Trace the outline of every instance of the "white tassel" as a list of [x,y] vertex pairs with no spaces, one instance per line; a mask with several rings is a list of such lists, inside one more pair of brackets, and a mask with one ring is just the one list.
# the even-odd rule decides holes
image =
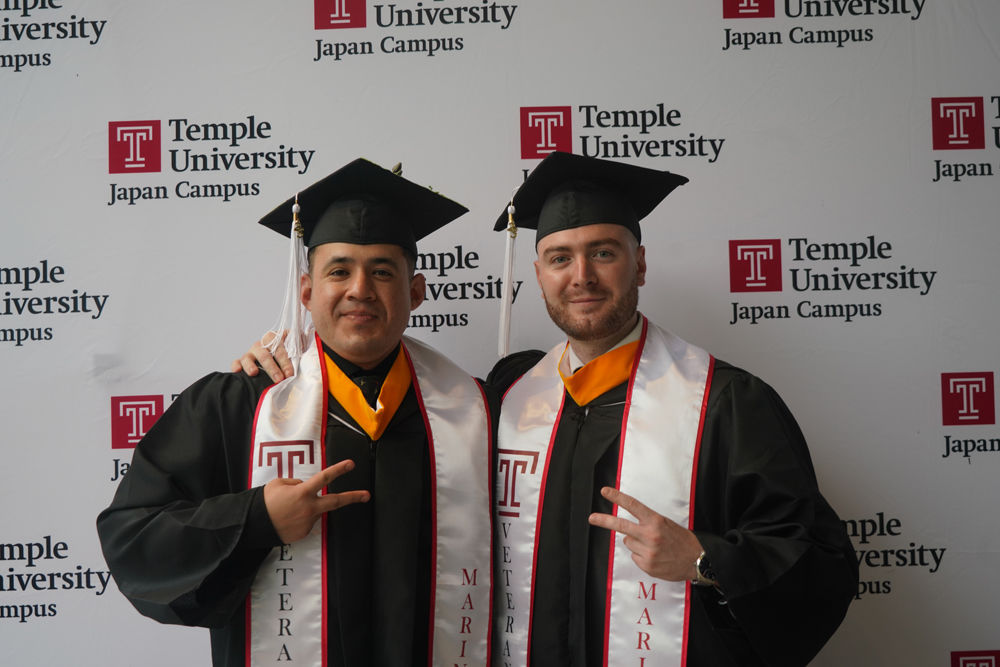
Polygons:
[[513,276],[515,253],[515,241],[517,233],[517,228],[514,222],[515,209],[512,203],[508,206],[508,226],[506,230],[505,262],[502,283],[501,307],[499,320],[498,353],[501,358],[509,355],[509,348],[511,313],[513,297]]
[[298,218],[300,207],[297,201],[293,206],[293,217],[289,249],[289,266],[284,301],[279,319],[269,333],[273,334],[272,339],[263,346],[273,354],[283,341],[286,351],[296,368],[298,360],[306,350],[313,328],[311,318],[300,298],[300,278],[307,270],[307,256],[303,238],[303,230]]

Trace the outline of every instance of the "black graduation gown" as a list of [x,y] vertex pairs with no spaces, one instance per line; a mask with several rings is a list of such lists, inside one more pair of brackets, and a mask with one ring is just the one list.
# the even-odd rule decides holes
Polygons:
[[[724,362],[716,361],[708,404],[696,480],[694,529],[717,574],[724,596],[711,587],[694,586],[688,645],[688,666],[804,665],[818,652],[839,625],[857,588],[858,568],[853,548],[841,521],[820,493],[802,432],[780,397],[761,380]],[[601,486],[614,485],[626,388],[623,383],[581,408],[568,396],[552,449],[541,519],[531,646],[532,665],[601,666],[610,532],[587,524],[590,512],[609,512],[612,506],[600,496]],[[538,351],[514,355],[498,363],[488,380],[500,394],[542,355]]]
[[[270,382],[263,377],[217,373],[207,376],[183,392],[137,446],[129,472],[122,481],[110,506],[99,515],[97,525],[105,557],[122,593],[144,614],[161,622],[211,627],[213,666],[244,667],[245,601],[257,569],[271,548],[280,544],[264,506],[262,487],[246,490],[253,418],[258,398]],[[430,505],[429,462],[424,424],[412,387],[380,440],[373,443],[344,411],[332,399],[326,437],[327,465],[351,457],[357,468],[333,482],[331,492],[365,488],[372,492],[371,502],[344,507],[328,515],[329,665],[355,667],[369,665],[406,667],[427,664],[428,606],[430,583]]]

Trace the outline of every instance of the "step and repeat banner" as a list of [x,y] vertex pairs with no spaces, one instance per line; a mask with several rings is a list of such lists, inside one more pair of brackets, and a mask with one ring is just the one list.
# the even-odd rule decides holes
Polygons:
[[[504,240],[491,226],[525,173],[555,149],[674,171],[690,178],[643,223],[649,270],[639,306],[652,320],[769,381],[790,404],[808,438],[822,489],[844,520],[857,550],[862,579],[847,619],[813,665],[986,666],[1000,659],[1000,526],[996,480],[1000,471],[997,376],[1000,371],[1000,5],[994,0],[551,0],[340,0],[244,1],[0,0],[0,366],[3,370],[0,544],[0,663],[7,665],[209,665],[207,631],[158,625],[138,615],[118,592],[100,553],[93,522],[127,471],[135,443],[183,388],[207,372],[223,369],[278,318],[286,272],[285,240],[255,223],[277,203],[360,155],[463,202],[472,212],[422,242],[419,268],[428,278],[428,300],[412,314],[408,333],[446,351],[473,374],[484,376],[495,360]],[[561,337],[547,317],[533,273],[533,239],[526,233],[518,240],[511,349],[547,348]]]

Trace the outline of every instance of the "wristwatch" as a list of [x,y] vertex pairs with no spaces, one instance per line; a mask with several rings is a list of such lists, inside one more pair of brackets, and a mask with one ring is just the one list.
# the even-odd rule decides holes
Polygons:
[[696,577],[691,582],[697,585],[710,586],[718,586],[718,583],[715,572],[705,552],[703,550],[695,562]]

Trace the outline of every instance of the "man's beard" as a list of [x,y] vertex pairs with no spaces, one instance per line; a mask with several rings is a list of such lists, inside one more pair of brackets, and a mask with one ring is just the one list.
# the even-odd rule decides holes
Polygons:
[[598,316],[570,316],[565,305],[561,302],[554,304],[545,298],[546,308],[551,319],[570,339],[581,341],[592,341],[606,338],[623,329],[633,321],[638,306],[638,284],[637,277],[633,276],[631,284],[618,299],[611,304],[610,309],[605,314]]

